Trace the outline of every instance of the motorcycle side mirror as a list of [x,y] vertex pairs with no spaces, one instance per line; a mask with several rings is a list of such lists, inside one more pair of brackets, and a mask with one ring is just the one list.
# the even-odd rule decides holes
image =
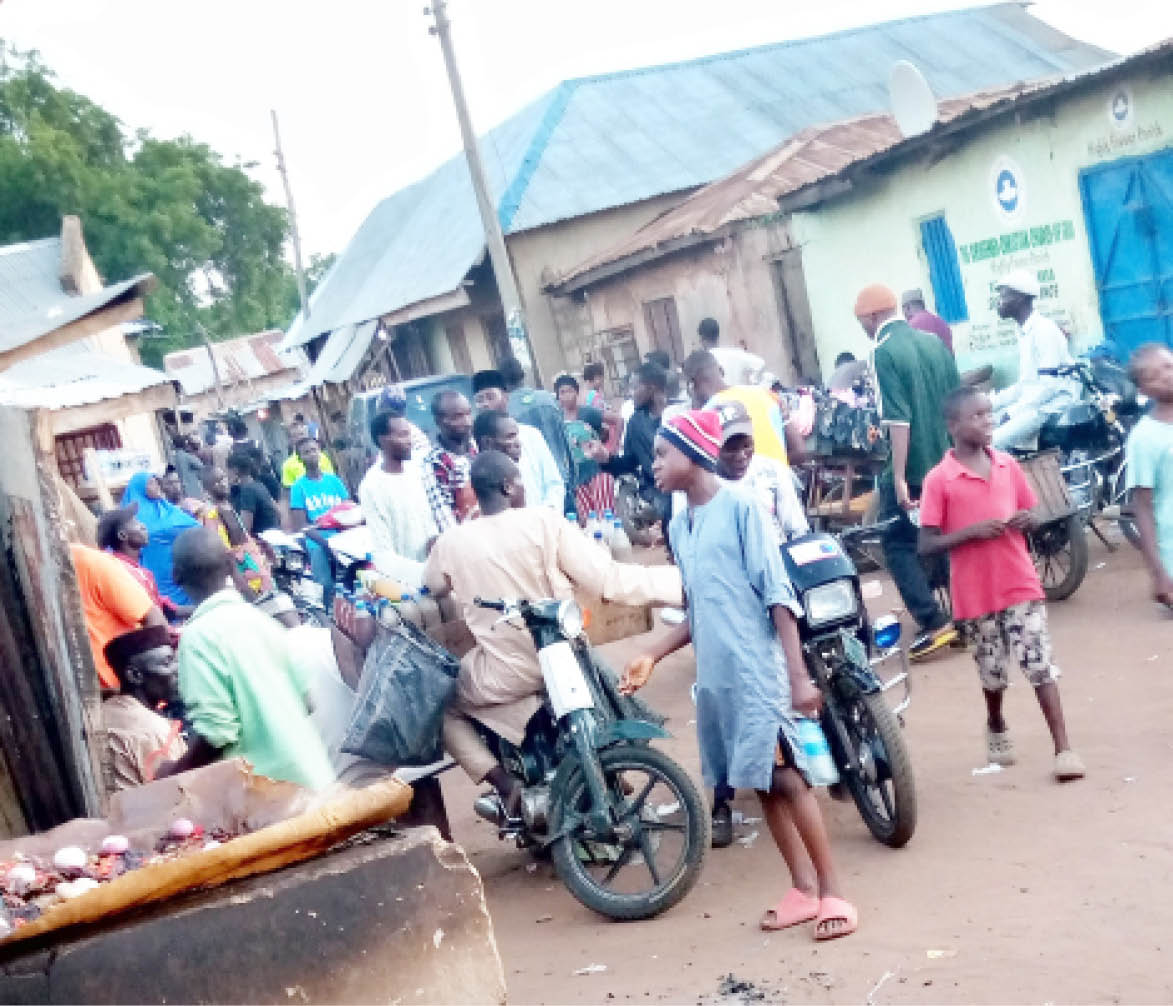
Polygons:
[[685,611],[679,608],[671,607],[668,607],[659,609],[659,618],[665,625],[672,626],[677,626],[683,623],[687,617]]

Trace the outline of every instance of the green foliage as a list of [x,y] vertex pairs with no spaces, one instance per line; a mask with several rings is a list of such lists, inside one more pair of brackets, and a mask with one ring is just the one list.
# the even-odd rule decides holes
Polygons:
[[[117,118],[82,95],[60,86],[35,52],[18,52],[0,42],[0,245],[58,234],[62,214],[76,214],[81,218],[88,248],[103,278],[111,283],[149,270],[160,284],[147,303],[147,316],[162,325],[165,337],[143,343],[144,361],[159,364],[166,351],[192,344],[197,324],[202,324],[214,340],[288,324],[298,308],[295,279],[282,251],[289,229],[285,209],[266,203],[262,186],[247,175],[252,163],[226,164],[217,152],[188,136],[162,141],[141,130],[129,137]],[[334,258],[314,257],[309,268],[319,276]]]

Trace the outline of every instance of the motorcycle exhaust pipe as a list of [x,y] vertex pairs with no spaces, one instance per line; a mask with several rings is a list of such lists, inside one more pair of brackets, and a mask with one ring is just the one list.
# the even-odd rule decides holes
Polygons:
[[500,826],[504,818],[504,809],[499,796],[493,793],[480,796],[474,802],[473,808],[476,815],[493,824]]
[[543,831],[547,829],[550,798],[549,787],[529,787],[523,791],[521,807],[522,818],[529,830]]

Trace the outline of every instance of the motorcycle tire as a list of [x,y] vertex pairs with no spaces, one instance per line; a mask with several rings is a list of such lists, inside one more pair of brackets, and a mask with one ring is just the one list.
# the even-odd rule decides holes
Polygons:
[[1134,517],[1130,517],[1133,499],[1133,491],[1129,489],[1122,495],[1120,507],[1123,512],[1117,521],[1122,533],[1129,543],[1139,550],[1142,546],[1139,529]]
[[848,719],[847,730],[854,742],[858,739],[851,723],[870,723],[876,740],[882,745],[892,786],[891,814],[884,816],[878,810],[872,796],[873,787],[855,773],[845,773],[845,781],[867,828],[878,841],[892,848],[901,848],[911,839],[917,824],[917,803],[914,777],[911,762],[900,725],[880,692],[866,694],[854,688],[841,701],[841,712]]
[[[1046,599],[1051,602],[1064,600],[1071,596],[1082,583],[1086,575],[1089,559],[1089,550],[1084,523],[1078,515],[1073,515],[1063,520],[1031,532],[1029,540],[1031,554],[1040,577]],[[1046,562],[1051,557],[1063,551],[1068,551],[1070,558],[1066,571],[1060,577],[1048,576]]]
[[[560,878],[573,896],[591,910],[612,919],[626,921],[651,918],[671,908],[686,896],[698,880],[703,862],[711,841],[711,824],[708,806],[687,772],[671,758],[650,746],[623,744],[599,752],[600,763],[609,788],[614,788],[614,780],[623,771],[651,771],[667,783],[686,812],[684,853],[672,873],[648,892],[631,895],[613,892],[599,885],[583,863],[578,852],[579,841],[571,831],[552,844],[553,861]],[[555,792],[551,794],[550,833],[555,835],[563,831],[571,811],[586,795],[586,779],[576,766],[561,784],[555,779]]]

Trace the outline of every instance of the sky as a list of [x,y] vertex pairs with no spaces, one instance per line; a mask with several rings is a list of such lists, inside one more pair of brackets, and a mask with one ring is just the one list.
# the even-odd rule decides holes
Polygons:
[[[119,117],[129,130],[144,128],[163,138],[188,133],[227,157],[257,163],[249,172],[265,185],[271,201],[284,203],[284,193],[275,167],[270,109],[277,109],[303,246],[307,254],[340,251],[377,201],[419,178],[460,150],[460,138],[438,44],[429,32],[424,0],[198,0],[0,0],[0,37],[21,49],[36,48],[63,84],[88,96]],[[782,0],[449,0],[449,17],[474,127],[482,134],[563,79],[678,60],[963,6],[964,0],[832,0],[803,5]],[[1124,55],[1173,35],[1173,4],[1161,0],[1042,0],[1032,7],[1034,15],[1079,38]]]

